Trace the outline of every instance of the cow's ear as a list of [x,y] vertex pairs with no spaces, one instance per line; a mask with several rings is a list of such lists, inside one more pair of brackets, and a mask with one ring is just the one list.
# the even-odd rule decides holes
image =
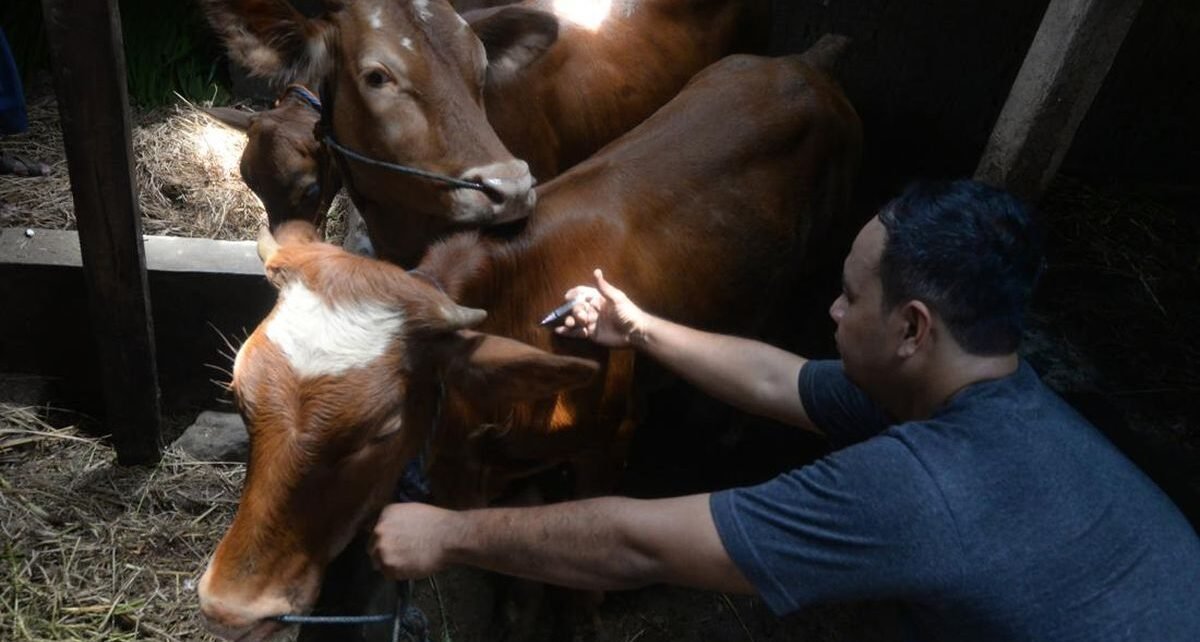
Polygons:
[[289,83],[311,83],[327,74],[331,59],[328,49],[329,35],[333,27],[328,19],[321,17],[309,19],[299,12],[286,0],[200,0],[206,15],[214,30],[224,43],[231,58],[254,75],[269,78],[282,86]]
[[533,62],[554,44],[558,37],[559,26],[558,19],[550,13],[521,7],[505,7],[498,10],[490,10],[470,13],[466,18],[485,47],[488,59],[488,73],[494,79],[503,81]]
[[257,114],[254,112],[224,107],[213,107],[209,108],[201,108],[201,111],[213,119],[228,126],[243,132],[247,131]]
[[445,374],[447,383],[462,391],[470,399],[498,403],[547,398],[563,391],[583,386],[592,380],[599,368],[596,362],[580,358],[552,354],[518,341],[494,335],[464,331],[457,334],[449,351],[449,360]]

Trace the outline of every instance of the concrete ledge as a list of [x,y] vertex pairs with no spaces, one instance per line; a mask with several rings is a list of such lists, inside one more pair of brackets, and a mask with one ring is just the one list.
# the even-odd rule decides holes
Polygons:
[[[144,236],[144,247],[148,271],[256,275],[260,276],[264,273],[254,241],[228,241],[162,236]],[[81,259],[78,236],[74,231],[23,229],[2,229],[0,233],[0,263],[81,267]]]
[[[235,347],[272,307],[276,293],[264,277],[254,241],[236,242],[149,236],[145,240],[153,326],[164,413],[182,408],[215,407],[223,391],[211,381],[226,378],[217,368],[229,368],[227,338]],[[92,412],[100,412],[99,360],[91,329],[77,236],[74,232],[35,230],[30,238],[23,229],[0,229],[0,373],[36,375],[55,382],[48,402]],[[0,401],[7,392],[0,389]]]

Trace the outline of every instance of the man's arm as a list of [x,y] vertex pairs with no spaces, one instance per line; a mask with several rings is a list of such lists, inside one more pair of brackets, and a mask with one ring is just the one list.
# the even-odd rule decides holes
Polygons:
[[579,301],[558,332],[566,336],[589,338],[608,347],[635,346],[710,395],[743,410],[817,432],[804,407],[798,392],[798,377],[807,359],[758,341],[697,330],[656,317],[642,310],[620,290],[606,281],[601,271],[595,270],[597,288],[577,287],[567,293],[567,298]]
[[812,431],[819,432],[808,417],[798,391],[799,374],[807,359],[756,340],[700,331],[647,314],[643,328],[632,337],[633,344],[708,394],[747,412],[767,417]]
[[485,509],[456,512],[419,504],[394,504],[386,507],[375,528],[371,553],[385,575],[396,579],[426,577],[451,564],[464,564],[511,575],[569,587],[596,590],[628,589],[655,583],[666,583],[725,592],[754,593],[753,587],[733,563],[720,541],[705,494],[670,499],[640,500],[621,498],[600,498],[527,508]]

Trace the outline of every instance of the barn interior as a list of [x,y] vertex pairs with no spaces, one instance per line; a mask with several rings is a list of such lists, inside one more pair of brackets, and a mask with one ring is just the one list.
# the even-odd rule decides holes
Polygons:
[[[0,587],[3,639],[206,639],[189,604],[204,558],[232,515],[241,472],[224,464],[200,469],[170,445],[203,411],[232,412],[222,380],[232,347],[270,310],[274,297],[247,233],[262,221],[253,201],[245,227],[208,225],[203,239],[185,238],[196,225],[142,222],[129,229],[102,217],[137,216],[149,191],[169,205],[182,201],[177,184],[158,180],[126,151],[131,130],[169,113],[195,112],[172,94],[181,87],[109,82],[136,58],[129,44],[164,22],[162,3],[145,0],[95,0],[56,27],[44,20],[68,2],[5,3],[0,16],[24,77],[33,127],[29,133],[0,139],[0,149],[39,157],[54,169],[51,178],[0,177],[0,483],[0,518],[10,536]],[[828,306],[839,290],[840,261],[857,226],[912,179],[978,176],[1008,105],[1057,126],[1035,131],[1020,147],[1033,174],[1012,174],[1010,187],[1030,200],[1049,231],[1047,270],[1036,292],[1021,353],[1049,385],[1098,427],[1169,495],[1200,530],[1200,348],[1193,322],[1200,314],[1200,133],[1200,10],[1186,0],[1145,0],[1115,3],[1028,0],[976,3],[902,0],[795,2],[775,0],[764,54],[801,53],[826,32],[847,34],[853,42],[837,76],[864,123],[864,151],[848,228],[828,243],[826,265],[791,302],[793,324],[772,329],[765,339],[810,356],[835,357]],[[647,422],[638,432],[620,492],[644,498],[751,484],[824,455],[824,442],[781,425],[741,415],[679,383],[651,398]],[[658,587],[607,597],[598,640],[900,640],[890,605],[815,609],[781,623],[754,599]],[[443,640],[490,639],[482,613],[492,588],[467,572],[456,572],[417,586],[417,599]],[[266,93],[230,65],[202,19],[190,13],[170,36],[204,61],[196,94],[263,107]],[[1054,62],[1033,57],[1040,27],[1066,60],[1054,88],[1073,100],[1045,104],[1014,90]],[[104,587],[46,531],[64,527],[80,552],[114,578],[129,574],[148,538],[172,544],[144,549],[168,561],[128,583],[105,577]],[[103,179],[131,185],[122,196],[98,187],[80,193],[73,156],[103,165]],[[95,63],[95,82],[76,82],[73,96],[64,100],[63,57],[114,59],[116,64]],[[150,526],[129,532],[92,527],[90,540],[77,525],[113,512],[133,515]],[[1060,3],[1098,12],[1093,23],[1046,26],[1047,11]],[[99,238],[142,264],[96,263]],[[135,87],[168,97],[155,106],[129,98]],[[127,561],[109,554],[114,547],[137,550]],[[12,606],[31,599],[49,605],[39,610]],[[123,25],[125,42],[99,26]],[[52,497],[55,488],[70,488],[77,498]],[[106,205],[79,208],[80,194]],[[67,28],[79,29],[69,42],[56,41]],[[127,112],[104,113],[104,105],[125,105]],[[85,141],[71,135],[91,125]],[[149,138],[173,136],[160,127]]]

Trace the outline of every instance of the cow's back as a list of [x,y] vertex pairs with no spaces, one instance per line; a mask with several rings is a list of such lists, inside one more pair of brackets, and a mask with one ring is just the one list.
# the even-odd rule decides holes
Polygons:
[[[651,0],[643,2],[613,3],[612,16],[595,31],[561,18],[559,40],[539,59],[510,79],[492,79],[484,91],[489,120],[513,155],[528,162],[536,178],[546,180],[590,157],[595,151],[635,127],[676,95],[692,76],[725,55],[745,49],[764,29],[763,0],[731,0],[699,2],[695,0]],[[553,12],[553,2],[541,0],[525,4]]]
[[675,99],[653,115],[650,119],[541,191],[542,207],[536,216],[561,219],[563,228],[545,232],[573,236],[582,257],[558,268],[587,279],[591,266],[606,266],[608,276],[651,310],[681,322],[728,330],[746,329],[775,293],[771,287],[788,285],[800,271],[807,249],[828,229],[831,219],[845,210],[860,153],[862,128],[856,114],[836,84],[823,72],[803,62],[802,57],[766,58],[740,55],[726,58],[697,75]]
[[[567,288],[591,281],[596,266],[647,310],[686,324],[726,332],[752,332],[793,280],[818,228],[824,227],[846,197],[859,152],[860,127],[856,114],[829,77],[794,57],[774,59],[734,55],[703,71],[673,100],[642,125],[539,190],[540,206],[517,241],[478,244],[472,236],[433,249],[420,269],[439,275],[468,275],[463,282],[453,277],[447,284],[455,299],[490,313],[480,329],[558,353],[598,360],[603,367],[594,385],[564,393],[556,400],[504,409],[504,428],[493,441],[486,431],[444,433],[437,446],[456,488],[441,498],[448,501],[488,495],[472,483],[460,488],[467,463],[490,471],[469,475],[474,479],[507,479],[527,471],[522,462],[570,461],[574,467],[593,470],[594,479],[577,485],[583,493],[608,491],[634,425],[634,365],[630,351],[605,351],[590,342],[562,339],[536,324],[540,315],[558,305]],[[488,418],[449,421],[473,429]]]

